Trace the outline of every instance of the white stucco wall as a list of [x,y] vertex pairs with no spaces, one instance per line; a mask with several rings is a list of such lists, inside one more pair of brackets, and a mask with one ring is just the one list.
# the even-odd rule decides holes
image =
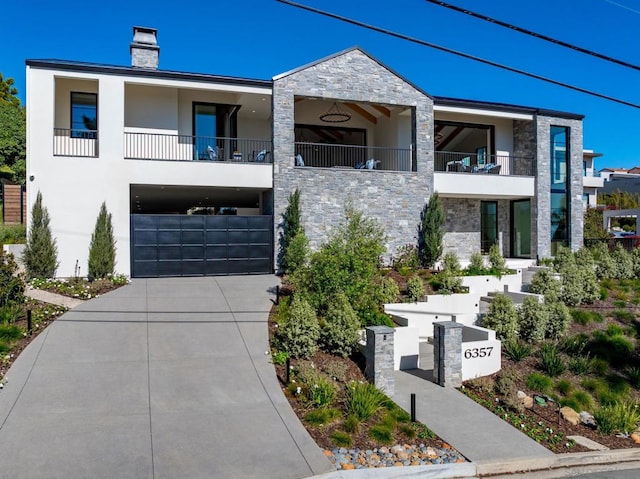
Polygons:
[[[172,88],[152,89],[142,92],[129,85],[127,90],[136,94],[133,106],[143,101],[159,101],[159,112],[170,117],[154,121],[153,115],[142,107],[139,111],[129,109],[125,115],[125,79],[117,75],[59,72],[57,77],[54,71],[27,66],[27,115],[29,119],[27,134],[27,203],[29,212],[39,190],[42,194],[44,206],[49,210],[53,235],[57,241],[59,263],[57,276],[72,276],[77,259],[82,274],[86,274],[90,239],[101,203],[105,200],[112,217],[117,246],[116,272],[130,275],[130,210],[130,184],[148,185],[182,185],[272,189],[272,166],[268,164],[245,164],[202,162],[125,160],[123,154],[125,119],[132,125],[156,127],[191,131],[190,125],[179,125],[185,116],[168,115],[182,99]],[[93,85],[98,93],[99,157],[53,156],[53,127],[62,121],[61,128],[68,128],[69,91],[88,91]],[[199,94],[189,92],[184,97],[190,99],[209,97],[206,92]],[[190,107],[185,99],[183,109],[189,108],[188,117],[190,123]],[[166,81],[177,86],[181,83]]]

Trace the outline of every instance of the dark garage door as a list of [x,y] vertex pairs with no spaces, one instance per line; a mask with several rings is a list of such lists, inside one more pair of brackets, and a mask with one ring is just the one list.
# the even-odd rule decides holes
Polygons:
[[132,277],[197,276],[229,275],[236,274],[264,274],[273,272],[273,251],[272,216],[211,216],[189,215],[155,215],[133,214],[131,220]]

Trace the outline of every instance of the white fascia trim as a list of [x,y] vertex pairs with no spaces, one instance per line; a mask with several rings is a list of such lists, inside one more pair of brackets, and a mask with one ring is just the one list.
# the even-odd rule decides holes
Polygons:
[[272,95],[272,88],[266,88],[238,85],[232,85],[221,83],[200,82],[147,78],[123,77],[125,84],[131,84],[146,85],[168,87],[172,87],[180,89],[192,89],[218,91],[242,93],[248,93],[264,95]]
[[523,120],[533,120],[533,115],[517,113],[488,110],[483,110],[467,108],[443,106],[434,105],[434,112],[445,112],[465,114],[472,115],[485,116]]

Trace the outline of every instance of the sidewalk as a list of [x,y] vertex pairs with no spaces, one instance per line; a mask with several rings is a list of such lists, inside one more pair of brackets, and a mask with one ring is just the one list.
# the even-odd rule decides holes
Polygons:
[[455,389],[441,387],[431,381],[433,365],[433,345],[421,342],[420,351],[420,359],[421,369],[399,371],[395,373],[395,388],[394,401],[406,410],[410,411],[410,393],[416,393],[416,419],[426,424],[429,428],[459,451],[470,461],[512,460],[527,458],[542,458],[554,455],[550,451],[470,399]]
[[28,287],[25,290],[25,295],[31,298],[47,303],[66,307],[67,308],[72,309],[84,303],[84,300],[72,298],[62,295]]

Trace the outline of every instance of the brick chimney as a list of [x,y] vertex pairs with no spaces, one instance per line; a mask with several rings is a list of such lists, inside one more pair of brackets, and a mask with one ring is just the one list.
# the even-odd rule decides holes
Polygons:
[[141,68],[154,69],[158,69],[159,47],[157,43],[157,29],[135,26],[133,28],[133,40],[130,45],[130,49],[132,66]]

